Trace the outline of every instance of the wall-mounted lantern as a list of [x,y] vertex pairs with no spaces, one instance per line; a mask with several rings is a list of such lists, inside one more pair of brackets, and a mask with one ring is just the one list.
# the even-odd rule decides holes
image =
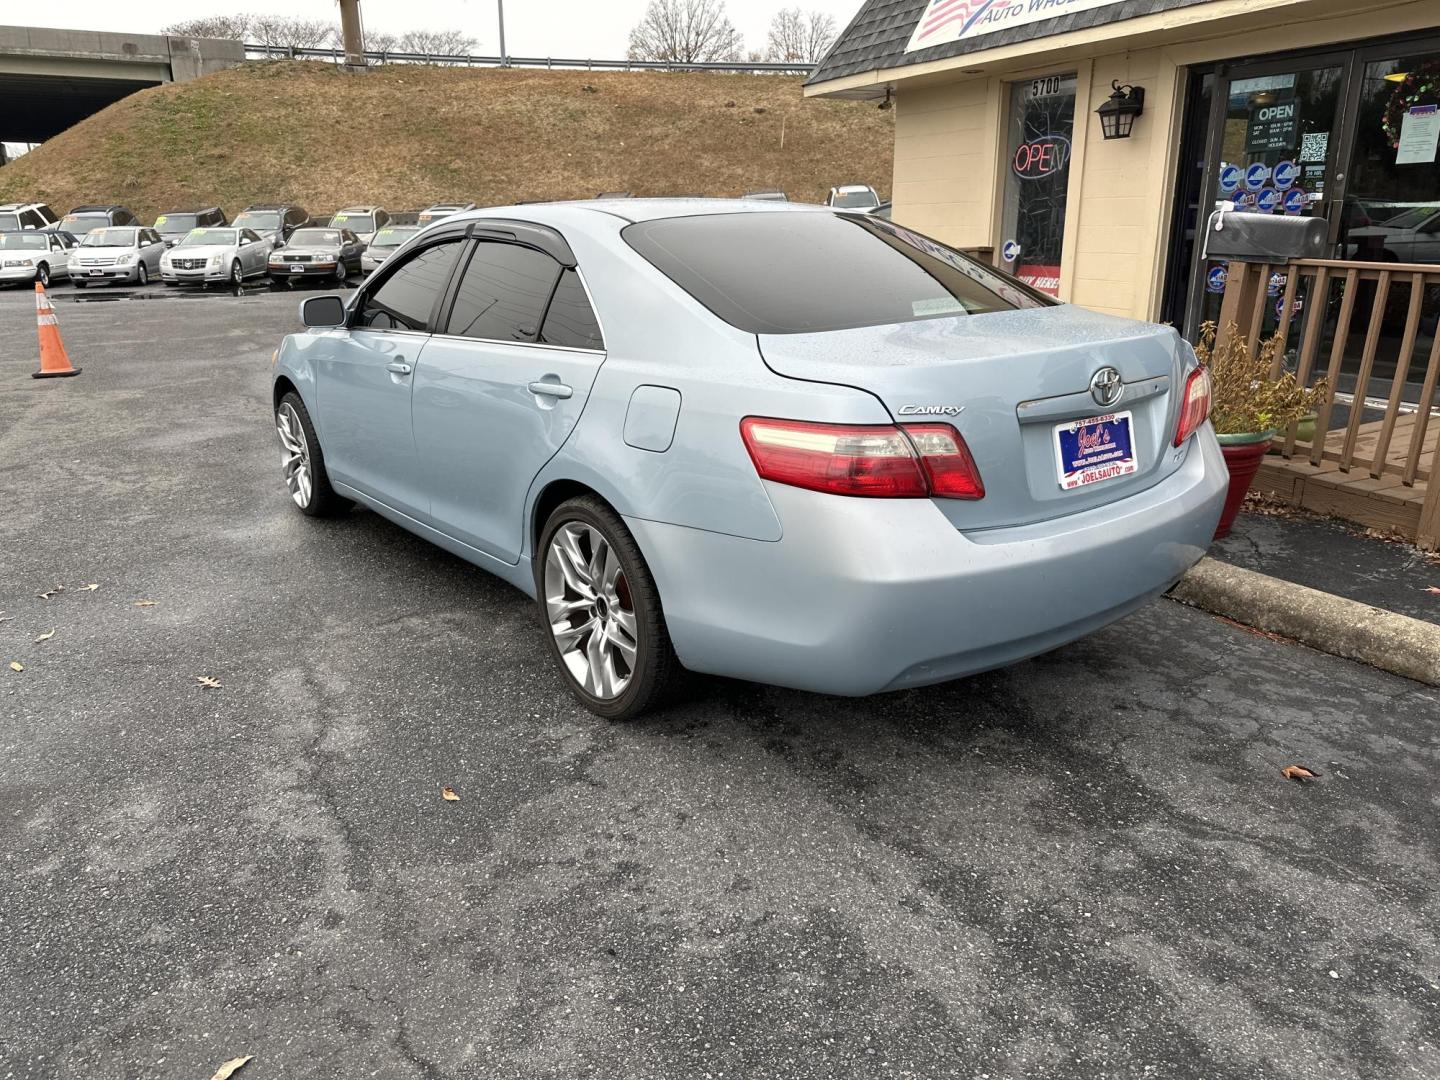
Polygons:
[[1118,84],[1118,80],[1112,80],[1112,94],[1096,111],[1100,118],[1103,136],[1105,140],[1129,138],[1131,134],[1135,118],[1143,113],[1144,88]]

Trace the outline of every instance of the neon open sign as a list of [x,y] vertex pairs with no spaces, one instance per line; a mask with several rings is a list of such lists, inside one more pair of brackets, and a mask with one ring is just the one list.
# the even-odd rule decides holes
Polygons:
[[1050,135],[1043,138],[1022,143],[1016,149],[1012,158],[1012,170],[1017,177],[1027,180],[1043,179],[1060,171],[1067,165],[1070,149],[1069,140],[1060,135]]

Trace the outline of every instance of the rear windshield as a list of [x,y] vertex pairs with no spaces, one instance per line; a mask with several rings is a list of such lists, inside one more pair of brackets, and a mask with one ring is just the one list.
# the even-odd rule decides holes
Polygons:
[[359,214],[351,212],[340,212],[331,217],[330,224],[336,226],[342,226],[358,233],[368,233],[374,231],[374,217],[368,214]]
[[771,212],[662,219],[632,224],[622,234],[631,247],[717,316],[744,332],[760,334],[809,333],[1049,305],[1051,299],[937,242],[887,221],[864,215]]

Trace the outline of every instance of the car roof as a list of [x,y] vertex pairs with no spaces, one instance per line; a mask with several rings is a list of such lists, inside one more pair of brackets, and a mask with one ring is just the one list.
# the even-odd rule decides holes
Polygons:
[[354,205],[340,208],[333,213],[371,213],[385,208],[377,204],[370,204],[368,205]]
[[830,190],[841,193],[862,192],[873,192],[874,189],[869,185],[865,184],[848,184],[844,185],[837,185]]
[[112,212],[127,209],[119,204],[98,204],[96,205],[86,205],[74,207],[70,212],[71,214],[82,213]]
[[288,203],[275,203],[271,204],[252,204],[245,207],[241,212],[256,211],[263,211],[295,209],[299,209],[298,204]]
[[162,212],[163,214],[178,213],[203,213],[215,211],[221,211],[220,207],[213,205],[207,206],[189,206],[175,207]]
[[45,206],[47,204],[36,202],[13,202],[0,204],[0,211],[7,212],[12,212],[21,211],[32,208],[37,208]]
[[480,208],[463,212],[446,219],[446,223],[452,225],[458,221],[510,217],[547,224],[559,216],[546,213],[551,210],[579,209],[607,215],[630,223],[670,218],[752,213],[835,213],[830,207],[803,203],[755,200],[708,198],[634,198],[623,200],[579,200]]

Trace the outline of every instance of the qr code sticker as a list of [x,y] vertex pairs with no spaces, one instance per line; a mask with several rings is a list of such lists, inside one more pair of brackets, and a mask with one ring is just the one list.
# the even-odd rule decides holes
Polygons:
[[1303,134],[1302,139],[1300,157],[1300,162],[1322,162],[1326,159],[1329,132]]

